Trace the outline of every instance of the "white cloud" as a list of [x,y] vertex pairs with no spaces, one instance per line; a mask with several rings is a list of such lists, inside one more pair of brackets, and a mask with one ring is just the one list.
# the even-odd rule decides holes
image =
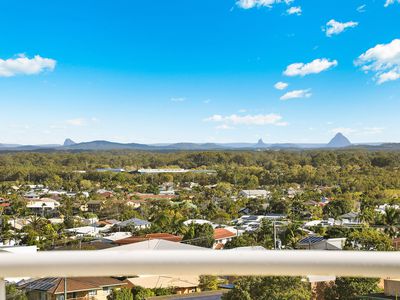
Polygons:
[[287,88],[289,84],[285,82],[280,82],[282,81],[278,82],[274,85],[274,88],[279,90],[283,90]]
[[77,118],[75,119],[71,119],[66,121],[67,126],[68,125],[75,126],[85,126],[87,124],[87,120],[83,118]]
[[390,81],[396,80],[400,78],[400,39],[394,39],[393,41],[387,44],[379,44],[372,48],[368,49],[365,53],[361,54],[355,62],[355,66],[360,66],[363,71],[367,72],[374,72],[375,74],[374,78],[379,85],[385,82]]
[[31,75],[40,73],[46,70],[53,71],[56,65],[56,61],[52,59],[46,58],[42,58],[41,56],[37,55],[32,58],[29,58],[22,54],[17,57],[4,60],[0,58],[0,77],[10,77],[18,75]]
[[400,0],[386,0],[385,5],[383,6],[388,7],[390,5],[391,5],[397,2],[398,3],[400,3]]
[[205,119],[205,121],[212,122],[222,123],[227,125],[231,124],[236,125],[266,125],[285,126],[289,123],[282,121],[282,116],[275,114],[269,114],[261,115],[263,114],[255,115],[246,115],[242,116],[234,114],[226,116],[218,115],[214,115],[210,117]]
[[300,6],[296,7],[289,7],[291,8],[287,9],[287,12],[286,10],[287,14],[292,15],[294,14],[300,16],[302,14],[302,10]]
[[65,125],[74,126],[85,126],[97,123],[99,122],[99,119],[95,117],[90,117],[92,118],[80,118],[70,119],[64,122],[64,124],[59,124],[51,125],[51,128],[55,129],[59,129],[66,128]]
[[308,98],[312,96],[311,90],[310,89],[307,89],[303,90],[295,90],[288,92],[279,98],[282,100],[286,100],[300,98]]
[[382,133],[384,130],[384,128],[382,127],[365,127],[363,130],[363,134],[366,135],[374,135]]
[[329,131],[332,133],[336,133],[340,132],[343,134],[348,135],[353,134],[353,136],[357,135],[358,136],[377,135],[381,134],[384,130],[384,128],[382,127],[369,127],[357,128],[341,127],[337,127],[339,128],[334,128]]
[[292,2],[294,1],[292,0],[238,0],[236,3],[238,7],[245,9],[249,9],[257,7],[267,7],[271,8],[273,5],[281,3],[284,3],[288,5]]
[[336,60],[330,61],[329,59],[323,58],[321,59],[316,59],[309,63],[303,64],[305,63],[295,63],[288,66],[287,67],[283,74],[287,76],[305,76],[309,74],[317,74],[319,73],[327,70],[338,65],[338,63]]
[[360,5],[359,8],[358,6],[356,10],[361,13],[364,13],[366,10],[366,4],[362,4],[364,5]]
[[223,130],[230,130],[235,128],[233,127],[232,127],[226,124],[220,124],[222,125],[218,125],[216,128],[216,129]]
[[170,99],[172,102],[182,102],[186,101],[186,98],[182,97],[174,97]]
[[328,22],[327,21],[326,27],[327,28],[323,29],[326,33],[326,36],[331,37],[332,35],[336,35],[341,33],[344,31],[348,28],[352,28],[357,26],[358,24],[358,22],[351,21],[342,23],[333,19]]

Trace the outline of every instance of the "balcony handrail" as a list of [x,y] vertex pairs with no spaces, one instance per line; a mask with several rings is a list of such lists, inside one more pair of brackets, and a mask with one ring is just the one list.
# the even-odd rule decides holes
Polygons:
[[153,275],[169,274],[174,275],[199,275],[203,274],[222,275],[262,275],[305,276],[310,275],[333,276],[391,277],[400,277],[400,252],[337,251],[297,250],[273,251],[275,250],[263,251],[252,250],[234,251],[224,250],[220,251],[174,250],[140,250],[138,251],[52,251],[32,253],[0,253],[0,278],[11,277],[54,277],[61,276],[65,277],[94,276],[127,276],[140,274]]

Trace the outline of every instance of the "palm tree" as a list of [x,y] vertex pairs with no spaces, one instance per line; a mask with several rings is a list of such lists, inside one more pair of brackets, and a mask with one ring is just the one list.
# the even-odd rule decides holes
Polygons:
[[400,218],[400,210],[393,207],[386,207],[385,210],[384,220],[385,228],[385,233],[389,235],[392,239],[398,235],[398,229]]

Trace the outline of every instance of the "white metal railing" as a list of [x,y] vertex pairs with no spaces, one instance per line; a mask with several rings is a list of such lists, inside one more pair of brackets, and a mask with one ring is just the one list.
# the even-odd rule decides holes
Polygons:
[[354,276],[375,277],[400,277],[400,252],[325,251],[308,250],[284,251],[258,251],[254,250],[232,251],[211,251],[181,250],[175,251],[161,250],[133,251],[63,251],[28,253],[0,253],[0,277],[34,277],[67,276],[71,277],[86,276],[110,276],[144,274],[155,274],[198,275],[202,274],[225,275],[284,275],[293,276],[316,275]]
[[[14,253],[0,253],[0,278],[11,277],[55,277],[59,276],[68,277],[91,276],[123,276],[141,274],[157,275],[161,274],[192,275],[210,274],[215,275],[272,275],[295,276],[318,275],[342,276],[385,277],[400,278],[400,252],[325,251],[304,250],[288,251],[245,251],[201,251],[193,250],[185,251],[153,250],[141,251],[67,251],[39,252],[30,254]],[[0,300],[4,299],[4,283],[0,281]]]

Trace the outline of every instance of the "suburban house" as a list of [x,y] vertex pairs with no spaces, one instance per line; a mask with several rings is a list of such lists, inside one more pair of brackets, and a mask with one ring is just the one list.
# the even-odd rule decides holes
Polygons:
[[345,225],[349,226],[354,225],[358,225],[362,222],[360,222],[359,213],[354,212],[350,212],[346,214],[344,214],[338,217],[341,223],[340,225]]
[[314,235],[311,235],[305,238],[304,238],[298,242],[297,246],[299,249],[318,250],[342,250],[345,244],[346,240],[346,238],[338,238],[324,239],[323,237]]
[[182,241],[182,237],[174,235],[167,233],[153,233],[151,234],[147,234],[143,236],[131,236],[123,238],[124,239],[115,240],[114,243],[119,245],[123,245],[136,243],[150,240],[157,239],[175,242],[180,242]]
[[87,204],[81,205],[80,210],[83,211],[88,212],[86,211],[92,212],[96,212],[100,211],[105,202],[104,200],[91,200],[86,203]]
[[116,226],[121,229],[121,228],[132,227],[139,230],[140,229],[145,229],[150,227],[151,225],[151,223],[145,220],[140,219],[136,218],[132,218],[125,221],[123,221],[113,226]]
[[105,226],[101,227],[93,226],[81,226],[83,227],[78,227],[74,228],[66,229],[66,231],[76,236],[82,237],[85,236],[91,236],[93,237],[100,236],[101,233],[110,230],[111,226]]
[[225,244],[230,241],[237,236],[237,233],[235,233],[227,229],[223,228],[218,228],[214,229],[214,237],[215,243],[214,241],[213,249],[217,249],[218,250],[223,249]]
[[103,236],[99,238],[99,241],[103,243],[115,243],[116,241],[125,239],[130,237],[133,235],[129,232],[114,232],[110,234]]
[[249,199],[263,198],[265,199],[269,197],[270,193],[269,191],[263,190],[243,190],[239,192],[239,196]]
[[[67,299],[82,300],[107,300],[107,296],[110,295],[113,289],[118,289],[127,285],[127,283],[121,281],[110,277],[79,277],[75,278],[66,278],[67,294]],[[45,278],[29,281],[21,286],[21,289],[25,290],[28,298],[28,300],[64,300],[64,294],[65,278],[51,277],[49,278]]]
[[40,199],[27,199],[27,202],[26,207],[35,213],[41,213],[47,211],[52,211],[56,209],[60,206],[59,202],[53,199],[49,198],[42,198]]
[[177,196],[173,194],[158,194],[140,193],[134,193],[129,196],[131,196],[131,200],[130,201],[140,200],[144,201],[159,200],[171,200],[176,198]]
[[263,220],[274,221],[280,221],[286,218],[286,216],[282,214],[269,214],[265,215],[244,215],[237,219],[232,221],[233,224],[240,229],[246,231],[253,231],[257,230],[260,226]]
[[216,225],[214,224],[210,221],[202,219],[190,219],[185,221],[182,223],[186,226],[189,226],[193,224],[198,225],[210,224],[210,225],[214,227]]
[[0,198],[0,209],[3,209],[4,210],[10,207],[11,205],[8,200],[4,199],[5,198]]
[[199,276],[187,276],[157,275],[156,276],[150,275],[144,275],[140,276],[131,278],[127,278],[128,286],[139,286],[145,288],[151,289],[162,288],[171,288],[175,294],[188,294],[199,291]]
[[184,169],[138,169],[136,172],[140,174],[153,174],[170,173],[185,173],[188,171]]
[[105,249],[101,251],[126,251],[147,250],[185,250],[183,251],[192,250],[210,250],[212,249],[192,245],[176,242],[166,240],[158,239],[153,239],[145,241],[129,244],[116,247]]

